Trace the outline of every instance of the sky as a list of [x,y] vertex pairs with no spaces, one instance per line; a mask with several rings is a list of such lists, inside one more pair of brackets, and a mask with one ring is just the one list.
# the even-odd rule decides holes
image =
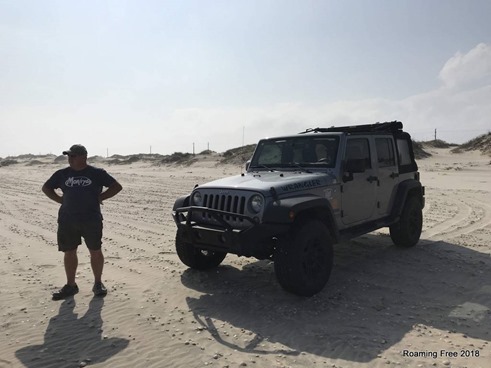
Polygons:
[[0,157],[28,154],[59,154],[76,142],[85,145],[91,155],[191,152],[198,153],[208,149],[219,152],[257,142],[261,138],[301,132],[308,128],[350,125],[399,120],[415,140],[441,139],[453,143],[463,143],[491,129],[491,0],[483,0],[108,0],[71,1],[67,0],[0,0]]

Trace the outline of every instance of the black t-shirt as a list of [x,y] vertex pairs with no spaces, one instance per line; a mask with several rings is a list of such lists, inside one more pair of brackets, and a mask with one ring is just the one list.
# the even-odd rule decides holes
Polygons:
[[45,185],[50,188],[55,189],[61,189],[63,193],[63,201],[58,213],[58,222],[97,221],[102,220],[102,217],[99,200],[99,196],[102,191],[103,187],[108,187],[116,181],[112,176],[108,174],[105,170],[88,165],[84,170],[76,171],[69,167],[57,171],[46,181]]

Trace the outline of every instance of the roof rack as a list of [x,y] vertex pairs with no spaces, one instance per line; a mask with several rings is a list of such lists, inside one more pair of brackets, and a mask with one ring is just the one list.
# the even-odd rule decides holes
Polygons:
[[345,132],[349,133],[362,132],[389,132],[393,133],[398,131],[402,131],[403,126],[402,122],[398,121],[388,122],[371,124],[359,125],[338,127],[322,128],[311,128],[299,133],[300,134],[310,133],[312,132],[316,133],[321,132]]

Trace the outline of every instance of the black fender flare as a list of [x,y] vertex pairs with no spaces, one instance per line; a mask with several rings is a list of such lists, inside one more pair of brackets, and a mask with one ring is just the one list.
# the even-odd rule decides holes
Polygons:
[[333,238],[337,241],[339,238],[339,231],[334,220],[334,213],[330,203],[327,199],[314,196],[300,196],[277,200],[266,207],[263,216],[263,222],[268,223],[275,223],[292,224],[297,220],[302,218],[305,216],[315,216],[327,226]]
[[411,179],[399,183],[396,194],[392,210],[391,217],[396,218],[400,216],[404,207],[404,205],[410,192],[411,193],[417,192],[416,193],[421,202],[422,208],[424,207],[424,188],[419,181]]
[[173,207],[173,211],[177,210],[176,209],[189,206],[189,202],[190,196],[188,195],[186,196],[180,197],[177,199],[176,200]]

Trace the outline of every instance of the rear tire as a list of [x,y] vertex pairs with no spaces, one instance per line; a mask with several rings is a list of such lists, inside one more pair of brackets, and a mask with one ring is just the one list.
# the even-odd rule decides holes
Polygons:
[[399,222],[391,226],[390,227],[390,235],[392,240],[396,246],[405,247],[411,247],[416,245],[420,238],[422,230],[423,219],[421,203],[416,196],[411,196],[406,201]]
[[199,270],[205,270],[213,268],[218,266],[223,261],[227,254],[226,252],[213,251],[200,249],[195,247],[189,242],[185,242],[179,234],[179,232],[177,232],[175,241],[176,251],[179,258],[185,265],[191,268]]
[[331,273],[333,262],[333,242],[328,229],[323,223],[317,220],[310,220],[294,226],[288,238],[283,240],[276,249],[274,259],[274,267],[276,276],[281,286],[287,291],[302,296],[311,296],[321,291],[327,283]]

